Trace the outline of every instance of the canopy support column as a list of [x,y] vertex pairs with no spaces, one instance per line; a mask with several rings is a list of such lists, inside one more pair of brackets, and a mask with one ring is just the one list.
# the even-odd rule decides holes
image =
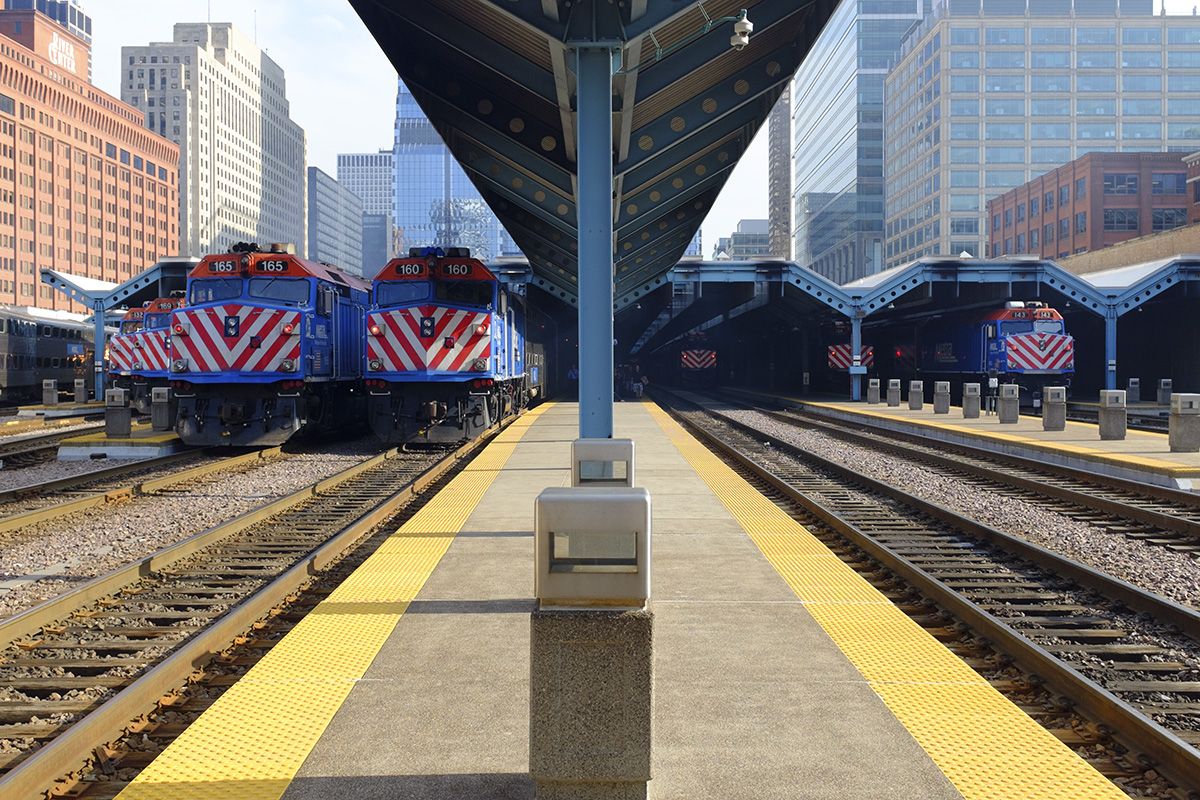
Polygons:
[[1117,389],[1117,325],[1118,319],[1116,310],[1109,308],[1105,316],[1105,357],[1106,361],[1105,380],[1105,389]]

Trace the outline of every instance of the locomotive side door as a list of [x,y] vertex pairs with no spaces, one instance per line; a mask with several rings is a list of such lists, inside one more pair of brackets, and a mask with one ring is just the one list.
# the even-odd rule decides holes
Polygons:
[[336,339],[337,309],[337,293],[325,285],[318,283],[316,293],[316,311],[311,338],[312,375],[317,376],[331,376],[335,374],[334,364],[336,357],[333,343]]

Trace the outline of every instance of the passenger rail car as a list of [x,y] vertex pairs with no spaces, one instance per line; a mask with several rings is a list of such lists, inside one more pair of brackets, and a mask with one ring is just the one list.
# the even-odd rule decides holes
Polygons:
[[205,256],[188,277],[187,306],[171,312],[171,382],[178,404],[176,430],[187,445],[276,446],[295,435],[330,430],[362,418],[363,315],[369,296],[369,283],[332,266],[300,259],[279,245],[266,252],[241,244],[227,254]]
[[9,403],[41,398],[42,379],[57,379],[62,389],[69,391],[75,379],[88,377],[94,354],[94,331],[82,316],[40,311],[32,308],[0,306],[0,402]]
[[525,298],[503,284],[465,248],[410,250],[409,258],[393,259],[373,281],[371,306],[366,315],[365,369],[370,427],[381,440],[390,444],[451,444],[475,437],[541,395],[548,379],[543,348],[526,341]]
[[108,360],[111,386],[126,389],[132,406],[144,414],[150,411],[153,388],[167,386],[170,380],[170,315],[173,310],[183,307],[183,298],[159,298],[146,302],[142,308],[129,310],[120,325],[119,332],[108,339]]

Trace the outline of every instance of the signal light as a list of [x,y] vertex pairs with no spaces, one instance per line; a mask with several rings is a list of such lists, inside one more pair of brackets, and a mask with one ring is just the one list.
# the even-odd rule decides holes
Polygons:
[[491,388],[494,384],[494,380],[489,378],[477,379],[471,381],[471,386],[476,389],[485,388]]
[[377,324],[371,324],[369,327],[369,331],[371,335],[376,336],[380,335],[380,326]]
[[481,324],[475,327],[475,333],[480,336],[487,334],[487,328],[485,324]]
[[187,331],[185,326],[181,323],[176,323],[173,327],[174,332],[178,335],[187,335]]
[[292,323],[288,323],[283,326],[282,330],[285,335],[291,335],[295,329],[295,325]]

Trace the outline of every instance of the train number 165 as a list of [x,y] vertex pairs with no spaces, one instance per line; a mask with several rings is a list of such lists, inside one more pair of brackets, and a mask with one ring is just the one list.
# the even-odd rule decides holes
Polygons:
[[255,265],[258,272],[281,273],[287,272],[288,266],[286,261],[268,260],[266,261],[260,261]]

